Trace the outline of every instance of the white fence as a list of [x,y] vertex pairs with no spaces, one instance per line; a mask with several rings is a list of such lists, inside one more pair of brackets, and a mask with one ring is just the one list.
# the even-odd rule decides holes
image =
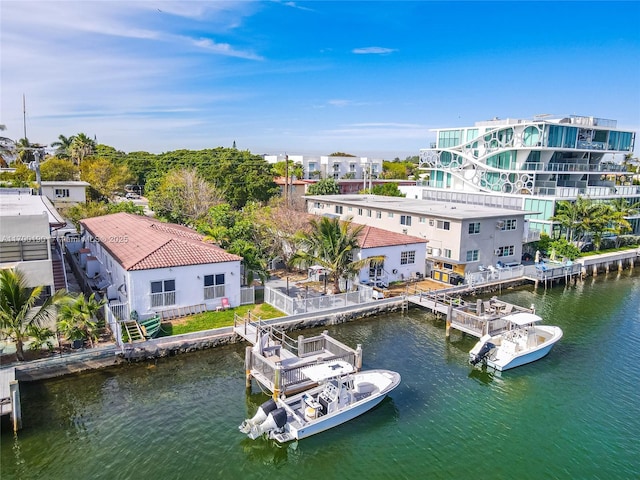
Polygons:
[[[124,344],[122,338],[121,321],[122,319],[117,316],[122,314],[124,310],[120,307],[126,307],[127,313],[128,311],[128,304],[105,304],[104,309],[105,321],[111,332],[115,342],[118,347],[123,348]],[[124,319],[128,319],[128,313],[126,318],[125,316]],[[115,307],[115,311],[111,307]]]
[[324,295],[304,298],[299,297],[293,298],[278,290],[273,289],[265,286],[264,301],[289,315],[293,315],[310,312],[341,308],[347,306],[353,306],[371,301],[373,297],[373,288],[368,286],[360,285],[358,291],[345,293],[334,295]]
[[252,286],[251,287],[241,288],[240,295],[240,304],[242,305],[253,304],[255,303],[255,288],[256,287]]
[[483,271],[467,273],[465,279],[466,283],[471,287],[495,281],[507,280],[524,276],[524,265],[519,265],[514,267],[497,268],[491,267]]

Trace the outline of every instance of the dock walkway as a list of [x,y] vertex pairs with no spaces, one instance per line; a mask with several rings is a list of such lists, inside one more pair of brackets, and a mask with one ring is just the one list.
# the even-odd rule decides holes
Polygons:
[[411,295],[406,296],[406,300],[413,304],[427,309],[436,314],[446,316],[446,336],[450,336],[450,327],[479,338],[488,333],[494,336],[508,329],[508,322],[504,321],[503,317],[515,312],[533,312],[533,310],[499,300],[495,297],[485,301],[479,299],[474,303],[465,301],[461,298],[462,290],[459,294],[450,290],[446,292],[428,292],[418,291]]
[[362,360],[362,351],[360,345],[355,350],[330,337],[326,331],[320,335],[308,338],[301,335],[295,340],[286,335],[285,331],[272,324],[263,322],[249,313],[247,318],[235,316],[233,331],[253,345],[246,348],[245,357],[246,385],[249,389],[251,385],[251,378],[254,378],[276,398],[281,394],[289,395],[309,388],[315,384],[302,373],[302,369],[311,365],[339,359],[349,362],[357,370],[361,368]]

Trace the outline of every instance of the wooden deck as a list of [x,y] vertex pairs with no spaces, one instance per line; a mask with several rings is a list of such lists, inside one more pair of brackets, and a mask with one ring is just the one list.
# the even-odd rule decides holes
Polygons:
[[287,336],[284,330],[277,328],[249,315],[246,319],[237,316],[234,320],[234,332],[251,344],[246,350],[245,356],[246,386],[250,388],[251,378],[255,378],[262,386],[273,394],[274,398],[282,394],[289,395],[305,390],[316,385],[301,372],[305,367],[333,360],[340,359],[349,362],[357,371],[361,366],[362,352],[360,346],[355,350],[330,337],[326,331],[319,335],[307,338],[300,336],[296,339]]
[[427,309],[436,314],[445,316],[447,323],[447,336],[449,336],[449,329],[452,328],[479,338],[488,333],[494,335],[502,332],[508,327],[508,323],[501,319],[508,314],[519,312],[532,312],[532,310],[502,301],[494,297],[486,301],[479,300],[474,303],[465,301],[460,296],[448,293],[428,292],[417,292],[416,294],[407,296],[406,300],[411,303]]

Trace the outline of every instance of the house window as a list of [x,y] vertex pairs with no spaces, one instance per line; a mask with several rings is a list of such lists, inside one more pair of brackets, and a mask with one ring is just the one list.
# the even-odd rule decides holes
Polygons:
[[320,202],[315,202],[314,204],[314,208],[318,209],[322,208],[322,206]]
[[452,256],[452,251],[449,249],[443,249],[443,257],[447,258],[451,258]]
[[343,212],[343,206],[337,205],[335,207],[335,213],[338,214],[342,214]]
[[376,211],[376,217],[377,219],[381,219],[382,217],[382,212],[380,211]]
[[408,251],[404,252],[401,252],[401,256],[400,261],[401,265],[414,264],[415,262],[415,251]]
[[437,223],[437,229],[448,230],[450,230],[450,222],[448,221],[438,220]]
[[317,166],[315,162],[310,162],[308,167],[309,173],[313,172],[317,170]]
[[371,217],[372,213],[373,212],[369,209],[367,209],[367,217]]
[[54,191],[55,197],[58,198],[66,198],[70,197],[70,194],[69,189],[57,189],[57,187]]
[[172,305],[176,304],[176,297],[175,280],[165,280],[163,281],[157,281],[151,282],[151,308]]
[[419,223],[423,224],[426,223],[426,218],[424,217],[419,217]]
[[474,222],[469,224],[469,234],[471,235],[480,233],[480,222]]
[[479,251],[477,250],[470,250],[466,252],[466,260],[467,262],[471,262],[478,261],[479,257]]
[[411,216],[405,215],[401,215],[400,220],[400,224],[402,225],[411,226]]
[[498,257],[505,257],[514,255],[514,253],[515,249],[513,245],[509,246],[504,246],[497,249],[496,250],[495,255]]
[[394,216],[393,212],[388,212],[388,218],[393,218]]
[[501,230],[516,230],[517,226],[517,220],[515,219],[508,219],[501,223]]
[[355,172],[356,170],[356,165],[352,163],[349,165],[350,171],[351,172]]
[[353,207],[348,207],[348,212],[352,212],[353,211]]
[[46,239],[39,239],[35,238],[30,241],[18,241],[0,242],[0,263],[21,261],[46,260],[49,258],[49,247]]
[[433,219],[429,219],[429,226],[433,226],[432,227],[434,226],[434,221]]
[[204,299],[207,300],[223,297],[225,296],[225,274],[218,274],[214,275],[204,275]]
[[363,210],[364,209],[360,208],[358,210],[358,215],[361,216],[363,215]]

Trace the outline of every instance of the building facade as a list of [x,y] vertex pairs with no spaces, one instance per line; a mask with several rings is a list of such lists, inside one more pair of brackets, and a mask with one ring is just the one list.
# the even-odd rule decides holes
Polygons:
[[454,204],[416,199],[367,195],[324,195],[307,197],[307,209],[310,214],[337,217],[344,220],[351,218],[354,223],[369,225],[388,231],[425,239],[426,261],[424,273],[431,276],[454,273],[464,276],[467,272],[475,272],[493,264],[507,264],[520,263],[523,239],[527,237],[527,226],[524,211],[503,209],[473,205]]
[[[551,218],[555,213],[557,202],[564,200],[572,201],[581,196],[603,201],[625,197],[631,204],[640,201],[640,186],[633,185],[632,177],[622,162],[626,155],[633,153],[636,133],[618,129],[616,121],[584,116],[555,117],[541,114],[531,120],[515,119],[499,119],[477,122],[471,127],[436,129],[436,141],[430,148],[420,150],[420,166],[428,172],[428,181],[420,183],[415,189],[403,188],[409,197],[512,208],[536,212],[527,215],[531,229],[550,234],[553,228]],[[640,216],[629,218],[635,233],[640,233]]]
[[86,203],[86,189],[91,185],[87,182],[81,181],[41,181],[42,194],[52,201],[56,207],[71,206],[80,203]]
[[205,304],[208,310],[219,308],[225,296],[233,307],[240,305],[241,273],[241,257],[230,254],[217,246],[203,241],[203,236],[192,230],[178,225],[163,223],[146,217],[124,213],[109,215],[82,220],[82,240],[87,256],[81,263],[88,276],[102,279],[109,301],[128,304],[129,312],[136,311],[142,318],[164,310]]
[[264,159],[271,163],[283,162],[287,158],[295,164],[300,164],[303,168],[305,180],[317,180],[327,178],[332,178],[336,180],[345,179],[358,179],[362,180],[371,178],[375,179],[382,173],[383,161],[380,159],[371,159],[363,157],[318,156],[298,155],[265,155]]
[[43,286],[46,294],[51,294],[55,289],[53,268],[52,233],[66,224],[46,197],[31,194],[27,192],[18,191],[12,192],[8,190],[0,194],[0,269],[16,269],[23,273],[29,287]]

